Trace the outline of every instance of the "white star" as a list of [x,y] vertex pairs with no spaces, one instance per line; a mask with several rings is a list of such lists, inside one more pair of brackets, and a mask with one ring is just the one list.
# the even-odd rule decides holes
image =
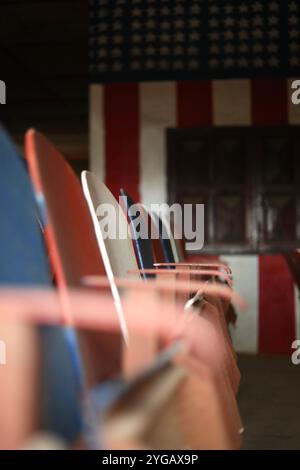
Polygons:
[[195,28],[199,27],[200,23],[201,22],[197,19],[195,18],[191,18],[193,19],[189,20],[189,25],[191,28]]
[[276,53],[278,50],[278,46],[276,44],[272,43],[271,43],[267,46],[267,50],[271,53]]
[[107,64],[103,63],[99,63],[97,67],[98,71],[103,72],[107,71]]
[[249,37],[249,33],[246,31],[245,30],[241,30],[238,34],[240,40],[247,40]]
[[108,10],[103,9],[99,10],[99,17],[101,18],[107,16],[108,12],[106,11]]
[[156,65],[154,60],[150,59],[148,59],[145,64],[147,69],[151,69],[155,68],[155,64]]
[[137,8],[134,8],[132,11],[132,16],[137,17],[141,16],[142,14],[142,13],[141,9]]
[[199,39],[200,38],[200,34],[198,32],[194,31],[193,31],[189,33],[189,36],[190,40],[194,41]]
[[218,40],[220,36],[218,32],[214,31],[213,32],[209,34],[210,40],[212,41],[216,41]]
[[255,2],[252,7],[255,12],[262,12],[263,8],[261,4],[259,2]]
[[249,28],[249,21],[245,18],[241,18],[241,20],[239,22],[239,26],[242,30],[243,28],[245,29]]
[[290,46],[290,51],[291,49],[294,53],[295,52],[299,51],[299,44],[298,46],[297,42],[291,42],[289,48]]
[[175,69],[182,69],[184,65],[182,61],[183,60],[178,60],[178,59],[174,61],[173,65]]
[[107,37],[105,36],[100,36],[98,39],[99,44],[100,44],[102,45],[107,43]]
[[134,61],[135,62],[132,62],[130,67],[132,67],[130,68],[134,70],[138,70],[142,67],[141,66],[140,62],[136,61]]
[[197,55],[198,51],[199,51],[197,47],[193,46],[189,46],[191,47],[188,47],[187,51],[189,55]]
[[174,9],[174,13],[177,15],[183,15],[184,13],[184,7],[183,9],[182,5],[178,4],[180,5],[177,5]]
[[107,49],[100,49],[98,52],[98,56],[101,58],[107,57]]
[[114,11],[113,16],[115,17],[119,17],[123,15],[123,10],[120,8],[116,8]]
[[278,18],[273,15],[268,18],[268,22],[272,27],[272,25],[276,25],[278,22]]
[[166,46],[163,46],[159,49],[160,55],[169,55],[170,51],[170,48]]
[[161,24],[161,29],[165,29],[166,30],[170,29],[171,25],[170,22],[166,21],[163,21]]
[[119,22],[117,22],[113,24],[113,29],[114,31],[118,31],[122,29],[122,24]]
[[279,31],[273,28],[272,28],[269,33],[270,38],[278,38],[279,36]]
[[270,10],[274,12],[274,11],[278,11],[279,7],[279,4],[276,2],[272,2],[271,4],[270,2],[269,8]]
[[225,68],[230,68],[234,66],[235,62],[233,58],[231,57],[226,57],[224,60],[224,64]]
[[263,45],[261,43],[257,42],[255,44],[254,42],[253,49],[255,52],[256,53],[262,53],[263,51]]
[[253,62],[255,67],[263,67],[264,63],[262,59],[260,57],[256,57],[258,58],[255,58]]
[[156,51],[155,47],[154,47],[151,45],[146,48],[146,53],[149,55],[155,55]]
[[238,65],[243,68],[248,67],[249,63],[248,59],[245,57],[241,57],[238,61]]
[[149,31],[146,35],[146,41],[149,42],[154,42],[156,39],[156,35],[154,33],[150,32]]
[[185,24],[183,20],[180,18],[178,19],[176,19],[174,23],[176,28],[180,29],[183,28],[184,28]]
[[297,25],[298,21],[298,18],[294,15],[289,18],[289,23],[294,26]]
[[247,13],[248,11],[248,6],[246,4],[242,4],[239,8],[240,13]]
[[154,16],[156,12],[155,8],[151,7],[147,9],[147,12],[148,16]]
[[139,34],[133,34],[132,37],[132,42],[137,43],[141,42],[142,38],[143,37]]
[[233,13],[234,9],[235,8],[231,5],[228,5],[224,7],[226,14],[228,14],[228,15]]
[[300,59],[298,57],[294,56],[292,56],[289,61],[292,66],[296,66],[300,64]]
[[200,7],[198,6],[200,5],[195,4],[190,7],[190,11],[191,13],[196,15],[200,13],[201,11]]
[[117,47],[114,47],[111,52],[111,55],[114,57],[121,57],[122,53],[120,48],[119,50]]
[[209,7],[210,12],[213,16],[213,14],[217,14],[219,11],[219,7],[215,5],[213,5]]
[[156,22],[152,19],[151,18],[147,20],[146,22],[146,26],[148,29],[152,29],[155,28],[156,24]]
[[253,22],[254,26],[255,26],[260,27],[258,26],[263,26],[263,20],[260,16],[256,15],[253,19]]
[[217,28],[219,23],[218,22],[216,18],[212,18],[209,22],[210,27],[213,28]]
[[140,56],[142,52],[142,50],[141,49],[137,47],[133,47],[131,51],[131,55],[136,56]]
[[218,45],[216,44],[212,44],[209,49],[210,49],[210,53],[213,55],[218,55],[220,53],[220,49]]
[[219,60],[216,58],[214,58],[209,61],[210,65],[210,66],[214,68],[219,66]]
[[197,59],[193,59],[189,61],[188,64],[189,68],[194,69],[198,69],[200,65],[199,61],[195,60]]
[[291,11],[296,12],[298,9],[298,4],[297,6],[296,2],[292,2],[288,4],[290,5],[288,6]]
[[170,10],[169,8],[165,6],[166,7],[163,7],[160,11],[162,15],[168,15],[170,14]]
[[235,50],[235,49],[232,43],[226,43],[224,47],[224,50],[226,54],[233,54]]
[[272,67],[278,67],[279,65],[279,61],[275,56],[271,56],[268,60],[269,65]]
[[118,71],[122,70],[122,63],[120,62],[114,62],[112,66],[112,70],[114,71]]
[[175,46],[174,50],[174,54],[177,55],[182,55],[184,51],[183,47],[179,45],[178,45],[176,46]]
[[119,44],[123,42],[123,37],[119,34],[115,35],[113,38],[113,42],[117,44]]
[[134,30],[139,29],[140,29],[142,25],[140,21],[136,20],[135,19],[132,23],[132,27]]
[[230,27],[234,26],[235,21],[234,20],[232,17],[227,17],[224,21],[225,26],[228,28],[230,28]]
[[263,34],[261,30],[257,28],[253,30],[252,33],[253,37],[256,39],[261,39],[263,36]]
[[158,64],[159,64],[159,68],[164,69],[168,69],[169,65],[169,63],[164,59],[162,60],[160,60]]
[[246,54],[249,50],[249,48],[247,44],[245,43],[241,43],[239,46],[239,51],[244,54]]
[[183,42],[185,40],[185,36],[182,32],[178,31],[175,34],[175,41],[178,42]]
[[224,33],[224,37],[226,40],[230,40],[234,38],[234,33],[230,30],[226,30]]

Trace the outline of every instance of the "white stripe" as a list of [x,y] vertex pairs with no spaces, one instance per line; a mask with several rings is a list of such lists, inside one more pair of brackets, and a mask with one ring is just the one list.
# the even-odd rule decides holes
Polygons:
[[167,202],[166,156],[166,128],[176,126],[176,86],[174,82],[158,82],[156,83],[142,83],[140,86],[140,160],[141,167],[140,184],[140,190],[142,203],[146,204]]
[[234,346],[237,352],[257,353],[258,349],[258,312],[259,290],[258,280],[259,278],[259,257],[255,255],[229,255],[221,258],[226,261],[233,270],[234,289],[245,299],[248,308],[244,311],[237,311],[238,317],[237,322],[235,327],[231,328],[231,332]]
[[300,293],[296,285],[294,285],[294,294],[295,316],[295,324],[296,322],[295,329],[296,339],[300,339]]
[[90,168],[92,172],[96,174],[101,181],[105,181],[105,134],[103,92],[104,88],[103,85],[95,84],[91,84],[90,89],[89,120],[90,118],[89,127],[89,136],[90,140],[89,144],[90,152]]
[[292,103],[291,97],[294,90],[292,90],[291,85],[294,79],[289,79],[291,80],[287,80],[287,85],[288,91],[287,89],[288,103],[289,124],[295,125],[299,125],[300,123],[300,105],[296,105]]
[[213,82],[213,113],[214,125],[251,125],[251,97],[250,80],[217,80]]

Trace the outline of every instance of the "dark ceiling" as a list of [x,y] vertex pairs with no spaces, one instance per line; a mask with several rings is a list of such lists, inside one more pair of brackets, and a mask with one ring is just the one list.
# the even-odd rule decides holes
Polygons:
[[[0,0],[0,79],[6,81],[7,97],[7,104],[1,106],[0,119],[18,141],[22,141],[22,135],[27,128],[33,126],[48,134],[71,152],[75,151],[74,158],[80,157],[81,152],[87,152],[88,106],[87,66],[87,38],[88,0]],[[72,142],[78,143],[77,151],[71,150]]]

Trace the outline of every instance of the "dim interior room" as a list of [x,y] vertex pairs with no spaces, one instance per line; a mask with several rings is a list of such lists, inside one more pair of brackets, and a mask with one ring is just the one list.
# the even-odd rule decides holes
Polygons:
[[[0,393],[0,411],[10,424],[8,434],[0,431],[0,449],[11,448],[206,449],[300,449],[298,395],[300,388],[300,2],[293,0],[94,0],[0,0],[0,80],[2,84],[0,123],[0,215],[0,277],[0,312],[8,309],[3,321],[0,314],[0,384],[8,381],[24,390],[24,400]],[[124,311],[132,309],[142,320],[163,310],[181,308],[183,317],[190,307],[197,318],[193,335],[185,325],[180,341],[166,340],[172,346],[163,369],[158,366],[164,343],[151,332],[145,341],[128,340]],[[208,404],[203,415],[173,418],[171,405],[154,429],[148,429],[151,411],[162,405],[165,391],[156,381],[155,366],[171,390],[168,401],[190,400],[192,409],[198,409],[189,381],[192,374],[185,342],[192,345],[190,354],[197,362],[199,399]],[[188,238],[177,237],[174,216],[168,223],[149,212],[152,205],[203,207],[203,216],[195,229],[204,236],[202,246],[186,250]],[[76,396],[65,348],[72,349],[72,364],[82,362],[77,372],[87,388],[104,387],[96,400],[92,391],[93,439],[88,438],[78,423],[86,419]],[[124,240],[107,240],[98,215],[102,203],[122,212],[118,223],[131,235]],[[147,370],[154,391],[162,402],[149,404],[139,385]],[[151,221],[155,228],[145,242],[134,239],[138,228],[132,209],[141,224]],[[98,320],[91,314],[97,303],[99,310],[110,312],[118,321]],[[140,426],[126,434],[126,413],[132,413]],[[62,336],[41,333],[38,319],[52,326]],[[17,368],[24,366],[35,387],[15,376]],[[4,322],[11,311],[20,322],[15,331]],[[52,418],[47,407],[51,393],[59,395]],[[105,438],[100,444],[95,437],[102,425]],[[119,375],[128,388],[118,388],[114,382]],[[210,411],[216,402],[220,408],[217,418]],[[89,336],[82,333],[85,328],[100,329]],[[184,364],[185,380],[180,375],[177,362]],[[24,287],[35,288],[31,295],[24,294]],[[176,381],[185,390],[180,399]],[[205,379],[213,391],[206,396]],[[167,238],[162,235],[162,226],[169,229]],[[9,298],[7,287],[17,290]],[[140,331],[150,331],[150,321]],[[174,436],[167,425],[174,422]],[[190,437],[192,427],[200,432]],[[209,427],[209,439],[202,430]]]

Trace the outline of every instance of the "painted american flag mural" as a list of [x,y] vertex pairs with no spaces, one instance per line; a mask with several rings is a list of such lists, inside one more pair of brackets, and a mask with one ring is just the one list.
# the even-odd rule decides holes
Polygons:
[[[148,204],[166,202],[167,197],[166,150],[166,128],[172,128],[242,125],[269,125],[300,124],[300,108],[291,103],[291,77],[299,78],[298,69],[300,22],[300,2],[286,1],[245,2],[241,1],[154,1],[106,1],[92,1],[90,60],[91,83],[90,90],[90,131],[91,167],[117,195],[121,186],[125,187],[134,197]],[[232,255],[224,257],[231,264],[235,275],[235,287],[247,300],[249,307],[247,311],[239,314],[238,321],[232,332],[237,351],[289,354],[291,342],[300,335],[300,307],[298,293],[282,256]],[[203,71],[189,69],[187,49],[191,43],[184,43],[184,70],[164,69],[145,70],[150,51],[142,50],[140,70],[129,69],[132,60],[125,42],[129,42],[128,29],[133,34],[132,22],[144,23],[146,16],[129,14],[137,5],[155,4],[156,18],[164,18],[157,11],[167,6],[173,9],[169,20],[171,31],[177,32],[180,23],[175,24],[174,7],[181,4],[185,12],[183,23],[187,22],[185,37],[188,31],[201,30],[203,19],[199,18],[199,27],[191,27],[190,20],[196,13],[190,13],[192,5],[198,5],[203,15],[202,6],[207,3],[206,8],[216,6],[210,16],[220,19],[229,17],[234,19],[234,24],[224,23],[213,23],[205,30],[214,37],[206,35],[205,56],[202,60]],[[112,55],[114,47],[113,12],[117,9],[128,12],[122,17],[127,29],[121,50],[127,83],[122,83],[119,77],[123,69],[115,70]],[[110,54],[102,59],[95,59],[95,53],[100,54],[101,48],[95,45],[95,36],[108,38],[103,44]],[[254,20],[259,31],[266,24],[262,37],[246,39],[246,35],[254,31]],[[154,30],[159,37],[155,43],[161,48],[162,24]],[[234,62],[229,73],[225,66],[225,60],[229,55]],[[175,59],[175,42],[173,37],[168,56]],[[158,61],[168,51],[162,48],[152,60]],[[253,61],[260,57],[263,62],[263,69],[254,67]],[[108,16],[94,15],[100,8],[111,12]],[[280,25],[282,18],[277,9],[284,9],[284,20],[289,26]],[[232,31],[234,36],[230,42],[224,39],[226,31]],[[279,62],[277,70],[274,64],[267,62],[274,55]],[[274,27],[279,35],[273,38],[266,36]],[[100,26],[104,21],[107,26],[104,35],[100,34]],[[219,60],[218,69],[210,61],[212,56]],[[231,43],[234,48],[234,55],[225,45]],[[139,48],[148,48],[145,38]],[[241,57],[246,57],[247,62],[237,64]],[[106,64],[106,68],[101,71],[98,64]],[[247,44],[249,49],[242,51],[242,44]],[[260,54],[260,47],[264,50],[264,55]],[[282,33],[287,40],[282,41]]]

